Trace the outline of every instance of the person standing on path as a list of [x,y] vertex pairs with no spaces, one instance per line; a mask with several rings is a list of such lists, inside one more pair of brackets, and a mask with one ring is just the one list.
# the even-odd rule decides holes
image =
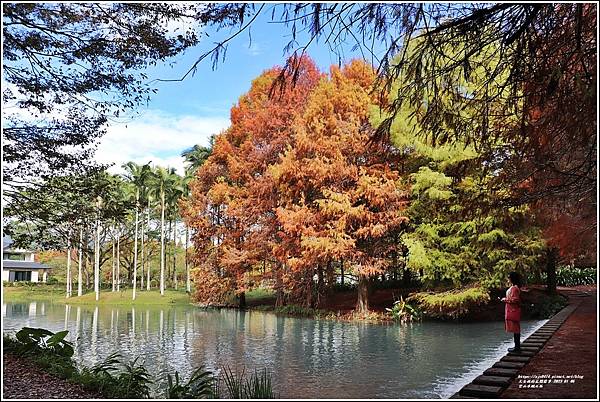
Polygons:
[[507,349],[510,352],[521,352],[520,343],[520,335],[521,331],[520,327],[521,315],[521,309],[520,305],[521,301],[520,295],[521,279],[520,275],[516,272],[510,272],[508,278],[511,284],[510,288],[506,291],[506,297],[501,299],[505,304],[505,328],[506,332],[513,333],[515,347]]

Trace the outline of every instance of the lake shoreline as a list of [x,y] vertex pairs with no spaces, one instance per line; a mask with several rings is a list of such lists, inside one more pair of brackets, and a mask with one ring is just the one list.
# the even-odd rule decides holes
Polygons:
[[[291,304],[275,307],[275,297],[265,296],[260,290],[255,297],[251,291],[248,295],[246,307],[242,308],[234,304],[210,305],[194,302],[188,293],[183,290],[167,289],[162,297],[157,288],[149,291],[137,289],[136,300],[133,300],[132,289],[126,289],[115,291],[108,289],[101,290],[99,302],[95,300],[95,293],[88,291],[81,296],[66,297],[64,289],[55,285],[36,285],[34,286],[3,286],[2,292],[3,300],[12,302],[49,300],[56,303],[78,305],[131,306],[184,306],[189,305],[199,308],[219,308],[246,311],[260,311],[288,317],[347,322],[390,324],[398,323],[387,309],[398,295],[406,296],[411,289],[381,289],[374,292],[370,311],[361,315],[354,308],[354,291],[338,292],[325,303],[323,308],[309,308]],[[433,317],[425,316],[416,321],[465,323],[474,322],[504,321],[504,304],[492,297],[489,302],[471,307],[466,315],[459,317]],[[557,307],[551,305],[544,291],[540,288],[532,287],[524,294],[523,319],[537,319],[546,318],[554,314]]]
[[[440,390],[432,388],[432,384],[451,383],[454,376],[468,369],[468,363],[495,354],[505,340],[502,322],[457,325],[453,323],[424,322],[413,325],[376,325],[328,320],[297,319],[256,310],[218,309],[201,309],[194,306],[145,306],[73,305],[39,301],[28,303],[7,303],[4,322],[6,333],[18,331],[23,327],[45,328],[54,332],[68,330],[75,347],[74,358],[78,365],[90,367],[104,360],[110,352],[120,352],[128,362],[142,355],[142,362],[157,379],[164,372],[177,370],[184,379],[200,364],[213,369],[227,365],[250,371],[266,369],[273,374],[273,382],[279,395],[292,398],[298,397],[317,398],[326,389],[325,397],[384,398],[400,395],[404,397],[434,397]],[[293,384],[317,384],[301,391]],[[330,378],[342,379],[332,389]],[[524,322],[524,330],[538,323]],[[392,381],[400,375],[407,381]],[[473,348],[473,339],[477,339],[477,347]],[[374,384],[367,387],[355,384]]]

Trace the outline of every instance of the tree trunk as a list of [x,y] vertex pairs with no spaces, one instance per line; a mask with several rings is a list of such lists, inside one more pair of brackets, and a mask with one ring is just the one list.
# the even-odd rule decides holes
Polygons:
[[132,298],[134,301],[136,297],[137,277],[137,273],[138,241],[138,235],[139,213],[139,188],[138,186],[136,193],[135,217],[134,245],[134,259],[133,282],[133,289]]
[[79,259],[78,262],[78,296],[82,296],[82,276],[83,254],[83,228],[80,228],[80,236],[78,254]]
[[140,232],[141,230],[141,244],[140,259],[141,257],[140,266],[141,270],[140,277],[140,291],[144,289],[144,265],[145,261],[144,256],[144,241],[145,235],[144,226],[143,211],[140,223],[141,227]]
[[67,247],[67,262],[66,283],[67,281],[66,288],[67,286],[66,298],[72,297],[71,296],[72,289],[71,270],[71,248],[70,231],[69,234],[69,239],[66,241],[68,242]]
[[164,295],[164,279],[165,257],[164,229],[165,211],[165,198],[164,189],[161,188],[161,257],[160,280],[160,292],[161,296]]
[[[92,256],[88,255],[84,258],[84,271],[86,278],[86,290],[90,290],[90,273],[88,268],[88,264],[89,266],[93,265],[91,260]],[[94,242],[94,250],[95,248],[95,240]]]
[[191,292],[191,286],[189,268],[188,254],[189,234],[189,228],[186,227],[185,248],[185,260],[186,280],[186,292],[189,293]]
[[546,268],[547,280],[546,278],[547,291],[550,293],[556,293],[557,280],[556,279],[556,268],[558,257],[558,249],[553,247],[548,248],[546,258]]
[[96,301],[100,300],[99,299],[99,288],[100,284],[99,282],[100,278],[99,277],[100,273],[99,269],[100,255],[100,224],[98,220],[96,222],[95,250],[95,254],[94,275],[94,288]]
[[[147,279],[146,284],[148,292],[151,288],[151,284],[150,279],[151,278],[150,274],[151,266],[149,256],[150,256],[150,252],[149,250],[147,257],[147,265],[148,263],[147,270]],[[150,230],[150,209],[148,206],[147,211],[147,230]]]
[[324,278],[323,269],[320,263],[317,267],[317,287],[316,291],[317,291],[315,304],[318,308],[322,305],[324,296],[323,294],[324,282]]
[[[168,282],[173,277],[171,275],[171,268],[172,266],[170,262],[171,261],[172,247],[171,241],[172,229],[172,220],[169,220],[168,227],[166,235],[166,245],[165,258],[166,272],[165,274]],[[164,286],[168,287],[168,283],[167,281]]]
[[408,287],[410,283],[410,273],[409,269],[405,267],[403,270],[403,278],[402,276],[403,285],[406,287]]
[[176,246],[177,248],[176,239],[177,235],[176,233],[176,229],[177,219],[174,219],[173,226],[173,273],[174,287],[176,291],[178,288],[177,278],[176,255]]
[[369,311],[369,307],[370,281],[368,277],[360,274],[358,276],[357,296],[357,300],[356,311],[361,314],[365,314]]
[[312,308],[314,307],[313,292],[313,278],[314,272],[315,271],[311,270],[306,285],[306,300],[305,302],[306,306],[304,307]]
[[280,266],[280,269],[275,273],[276,277],[276,285],[275,283],[276,291],[276,300],[275,305],[276,307],[280,307],[284,305],[284,296],[282,280],[282,269]]
[[119,229],[119,232],[117,233],[117,237],[116,266],[116,283],[117,291],[120,291],[120,282],[121,278],[120,273],[120,234],[121,234]]
[[241,309],[245,309],[247,305],[246,306],[246,301],[245,292],[241,292],[239,296],[239,308]]
[[115,235],[114,237],[115,229],[113,225],[112,232],[113,236],[112,237],[112,273],[111,277],[112,281],[112,292],[115,292],[116,288],[116,280],[115,276],[116,272],[116,254],[115,239]]

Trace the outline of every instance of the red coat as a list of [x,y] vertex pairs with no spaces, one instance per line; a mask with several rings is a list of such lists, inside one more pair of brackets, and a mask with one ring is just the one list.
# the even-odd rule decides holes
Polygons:
[[514,285],[507,290],[505,301],[505,331],[515,333],[520,333],[521,308],[520,305],[520,290],[518,286]]

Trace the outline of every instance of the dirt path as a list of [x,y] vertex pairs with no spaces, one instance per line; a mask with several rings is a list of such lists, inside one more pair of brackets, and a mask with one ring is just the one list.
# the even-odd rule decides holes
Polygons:
[[[597,290],[594,286],[571,288],[559,288],[562,294],[568,295],[572,302],[582,301],[578,307],[555,333],[545,346],[519,373],[520,378],[516,378],[508,388],[501,394],[501,398],[516,399],[548,398],[557,399],[597,399]],[[526,380],[537,381],[532,388],[525,388]],[[558,378],[557,376],[574,376],[578,378]],[[549,383],[539,382],[547,379]]]
[[36,368],[33,363],[21,358],[8,354],[3,354],[3,398],[14,399],[30,399],[34,400],[45,399],[98,399],[99,396],[85,390],[80,386],[59,378],[55,377]]

